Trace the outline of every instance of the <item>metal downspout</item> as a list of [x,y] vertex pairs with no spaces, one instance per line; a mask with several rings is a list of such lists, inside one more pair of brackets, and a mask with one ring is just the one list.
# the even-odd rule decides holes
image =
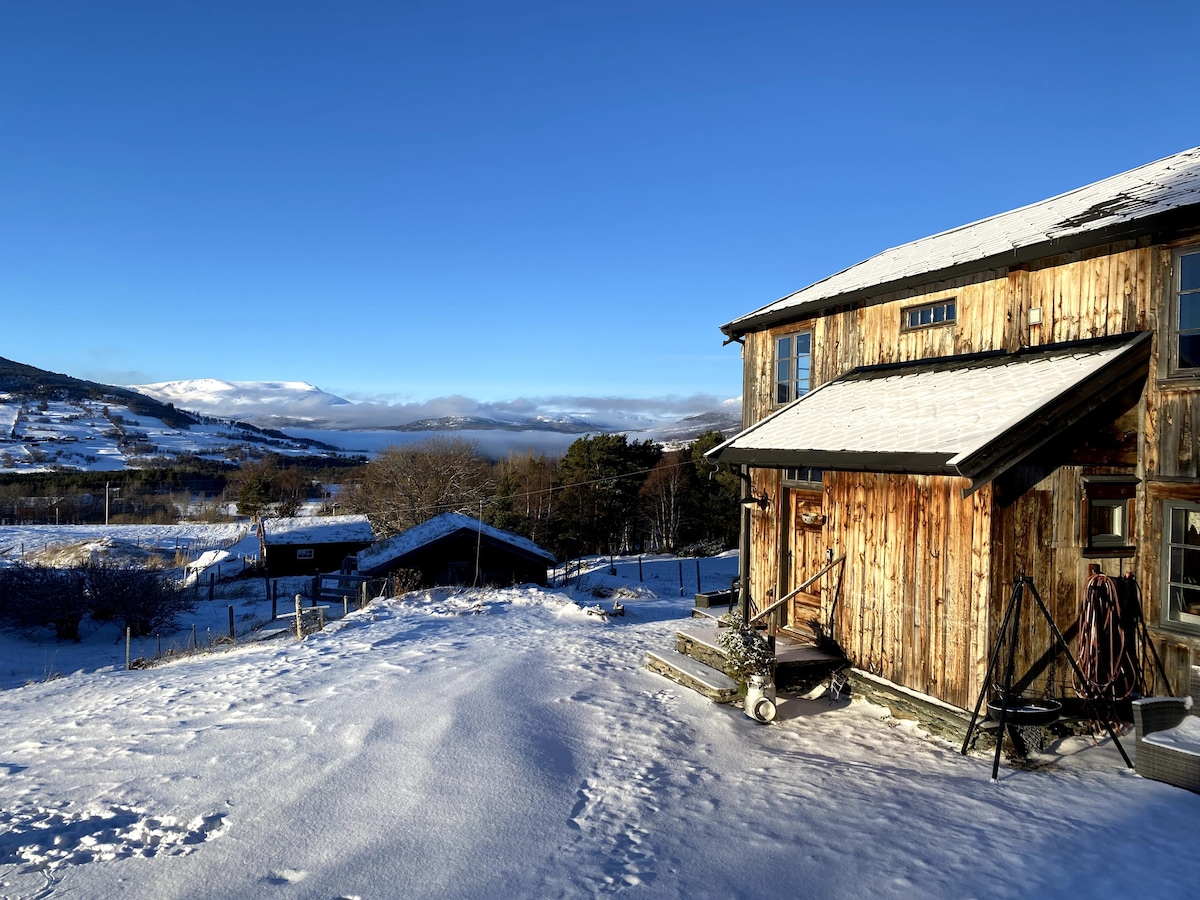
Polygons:
[[750,617],[749,606],[749,586],[750,582],[749,573],[750,564],[752,516],[751,505],[748,501],[752,496],[752,490],[748,466],[743,466],[744,476],[741,480],[741,506],[742,514],[739,538],[739,607],[743,622],[748,622]]

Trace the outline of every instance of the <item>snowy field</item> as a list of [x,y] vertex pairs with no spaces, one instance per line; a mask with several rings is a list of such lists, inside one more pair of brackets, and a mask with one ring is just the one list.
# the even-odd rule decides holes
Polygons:
[[[990,780],[991,754],[969,757],[866,704],[784,697],[776,722],[760,726],[735,708],[718,706],[643,669],[645,650],[669,646],[690,608],[694,560],[654,559],[617,561],[617,577],[600,568],[568,591],[538,588],[435,590],[377,602],[303,641],[277,640],[143,670],[81,673],[0,693],[0,897],[205,898],[591,897],[613,894],[652,898],[1162,897],[1195,896],[1200,860],[1187,841],[1200,817],[1200,797],[1129,773],[1109,743],[1074,738],[1047,750],[1035,771],[1002,766],[998,783]],[[737,559],[703,560],[705,588],[727,585]],[[628,615],[604,619],[582,608],[614,602],[597,591],[617,590]]]

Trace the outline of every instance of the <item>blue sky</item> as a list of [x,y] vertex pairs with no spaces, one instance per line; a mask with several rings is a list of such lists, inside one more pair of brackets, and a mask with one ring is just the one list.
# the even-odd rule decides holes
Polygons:
[[114,384],[194,378],[307,381],[340,396],[411,403],[446,397],[493,403],[521,399],[569,408],[619,406],[686,412],[741,393],[738,350],[723,346],[718,325],[891,246],[1046,197],[1200,144],[1200,113],[1189,41],[1200,21],[1195,3],[964,3],[598,2],[61,2],[0,4],[0,357]]

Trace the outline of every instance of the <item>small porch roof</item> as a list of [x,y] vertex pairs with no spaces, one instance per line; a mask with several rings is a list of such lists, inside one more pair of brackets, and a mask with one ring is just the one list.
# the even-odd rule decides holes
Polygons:
[[964,357],[950,357],[891,366],[857,369],[814,390],[707,453],[714,461],[763,468],[811,467],[838,470],[958,475],[970,479],[972,491],[994,478],[1146,374],[1151,334],[1141,333],[1110,339]]

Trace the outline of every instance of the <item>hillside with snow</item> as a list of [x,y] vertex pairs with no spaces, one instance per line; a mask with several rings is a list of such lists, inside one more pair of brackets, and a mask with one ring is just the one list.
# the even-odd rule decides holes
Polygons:
[[[997,782],[990,781],[991,753],[967,755],[864,702],[784,696],[775,723],[760,725],[732,706],[718,706],[642,668],[646,651],[671,645],[676,628],[690,623],[691,564],[650,559],[606,561],[567,588],[434,589],[378,600],[301,642],[285,637],[141,670],[82,672],[0,693],[0,895],[11,898],[439,897],[854,898],[1187,897],[1200,879],[1200,861],[1185,844],[1200,814],[1200,797],[1131,774],[1109,741],[1067,739],[1043,751],[1028,770],[1003,765]],[[704,561],[703,578],[726,584],[737,563],[733,555]],[[627,615],[607,618],[586,609],[623,601]]]
[[330,456],[338,451],[314,438],[297,437],[261,429],[245,423],[194,416],[173,424],[114,398],[107,401],[69,398],[32,400],[28,395],[0,392],[0,472],[38,472],[64,468],[94,471],[115,471],[169,462],[184,455],[213,460],[238,461],[248,454],[274,453],[285,456]]
[[[447,434],[474,442],[483,454],[498,458],[512,451],[531,450],[557,456],[584,434],[624,432],[639,440],[654,440],[670,448],[687,443],[707,429],[734,433],[740,425],[740,404],[732,401],[711,412],[668,421],[636,411],[602,418],[591,412],[548,413],[527,403],[478,405],[457,397],[412,407],[345,400],[304,382],[254,382],[199,379],[126,387],[104,386],[0,358],[0,472],[20,473],[72,469],[107,471],[167,464],[182,456],[231,461],[271,453],[287,456],[374,456],[387,447]],[[480,410],[470,414],[412,415],[464,405]]]

